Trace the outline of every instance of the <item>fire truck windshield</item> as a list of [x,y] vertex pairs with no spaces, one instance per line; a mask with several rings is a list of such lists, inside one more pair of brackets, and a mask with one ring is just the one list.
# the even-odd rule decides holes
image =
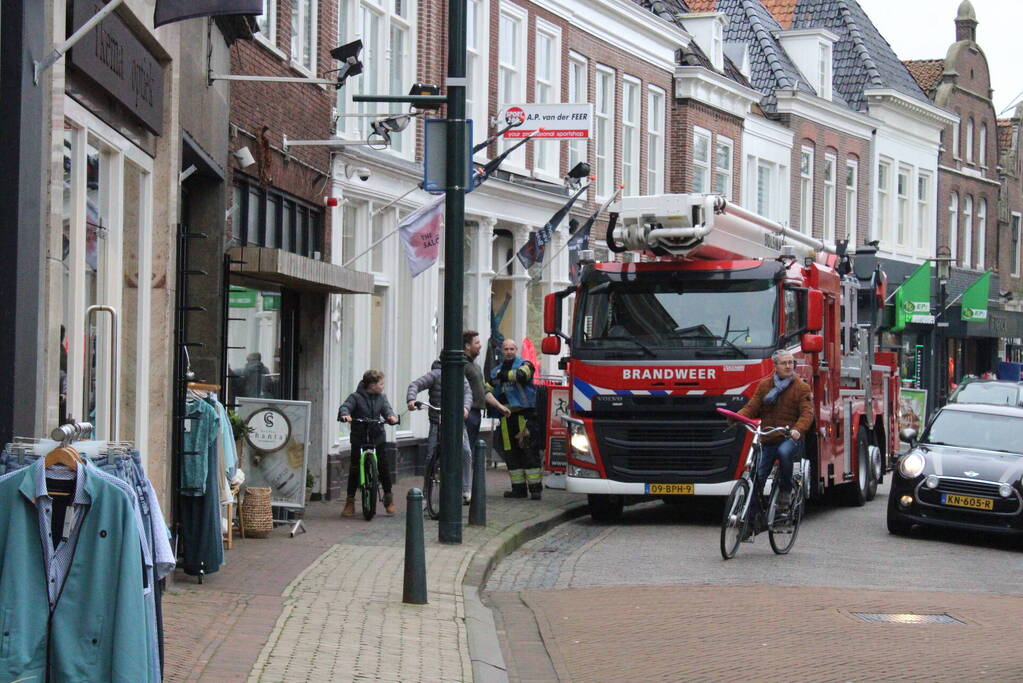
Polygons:
[[596,357],[653,357],[679,359],[765,357],[777,340],[777,287],[769,280],[721,280],[689,281],[677,280],[607,281],[592,284],[582,290],[576,323],[574,350],[581,355]]

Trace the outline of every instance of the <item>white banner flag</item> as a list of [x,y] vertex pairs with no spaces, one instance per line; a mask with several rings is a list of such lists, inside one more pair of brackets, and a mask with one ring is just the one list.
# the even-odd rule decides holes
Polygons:
[[433,202],[408,215],[399,225],[400,238],[404,246],[410,273],[413,278],[432,266],[438,259],[441,237],[444,226],[444,208],[445,196],[443,195]]

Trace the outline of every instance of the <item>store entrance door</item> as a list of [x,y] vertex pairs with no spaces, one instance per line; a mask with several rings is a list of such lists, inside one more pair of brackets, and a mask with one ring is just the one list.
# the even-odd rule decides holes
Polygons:
[[228,296],[228,393],[231,404],[238,397],[295,400],[298,394],[299,332],[299,294],[266,282],[232,279]]

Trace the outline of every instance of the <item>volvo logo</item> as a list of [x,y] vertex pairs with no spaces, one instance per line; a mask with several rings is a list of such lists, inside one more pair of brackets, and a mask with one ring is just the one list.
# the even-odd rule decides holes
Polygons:
[[966,471],[963,473],[967,476],[971,477],[975,477],[979,476],[979,473],[974,471]]

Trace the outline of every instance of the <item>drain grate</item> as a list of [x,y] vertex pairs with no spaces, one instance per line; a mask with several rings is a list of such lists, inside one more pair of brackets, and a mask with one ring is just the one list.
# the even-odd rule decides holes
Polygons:
[[932,614],[900,613],[871,613],[851,612],[852,616],[862,621],[870,623],[907,624],[930,624],[953,625],[965,625],[965,622],[944,613]]

